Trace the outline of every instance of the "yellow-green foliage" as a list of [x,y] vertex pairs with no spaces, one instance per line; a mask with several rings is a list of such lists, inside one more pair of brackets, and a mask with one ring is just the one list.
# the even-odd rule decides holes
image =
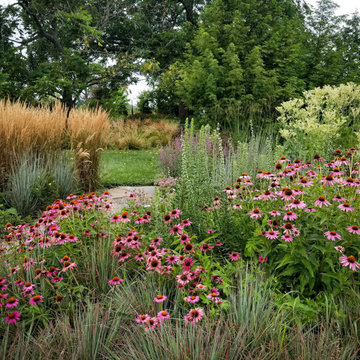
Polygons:
[[338,147],[349,147],[357,144],[359,139],[360,113],[360,86],[353,83],[349,83],[335,87],[327,86],[309,91],[303,92],[303,98],[295,99],[282,103],[277,109],[280,113],[278,120],[282,125],[280,132],[281,136],[285,139],[285,150],[292,155],[305,157],[313,155],[317,153],[329,153],[334,149]]
[[117,149],[146,149],[162,145],[166,145],[174,136],[178,131],[179,127],[176,123],[163,120],[155,122],[149,119],[144,121],[136,120],[120,120],[112,124],[111,130],[108,135],[108,145],[116,148]]

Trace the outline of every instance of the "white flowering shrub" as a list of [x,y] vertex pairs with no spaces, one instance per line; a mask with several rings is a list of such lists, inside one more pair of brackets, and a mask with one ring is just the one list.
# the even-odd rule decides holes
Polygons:
[[284,139],[284,147],[286,152],[291,155],[299,157],[305,157],[312,156],[317,153],[330,153],[334,148],[343,147],[347,148],[358,144],[360,139],[360,86],[353,83],[348,83],[337,87],[327,86],[304,92],[302,98],[294,99],[283,103],[277,109],[281,115],[278,118],[282,126],[280,134]]

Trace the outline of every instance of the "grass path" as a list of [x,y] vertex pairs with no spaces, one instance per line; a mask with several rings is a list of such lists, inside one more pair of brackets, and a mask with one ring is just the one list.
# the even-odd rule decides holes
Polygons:
[[154,185],[154,182],[158,179],[160,172],[158,161],[159,149],[153,149],[149,150],[107,150],[101,153],[101,170],[100,175],[102,184],[104,187],[127,186],[132,186],[139,185],[143,186],[148,185]]

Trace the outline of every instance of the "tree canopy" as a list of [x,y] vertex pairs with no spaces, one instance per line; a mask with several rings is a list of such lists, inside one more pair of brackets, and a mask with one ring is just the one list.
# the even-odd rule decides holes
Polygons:
[[155,87],[151,97],[158,110],[176,115],[179,110],[208,122],[232,129],[251,119],[255,122],[273,119],[278,104],[301,94],[306,90],[325,85],[337,85],[351,81],[359,84],[360,30],[359,14],[338,17],[335,13],[337,5],[331,0],[321,0],[315,9],[310,8],[303,0],[160,0],[91,0],[19,0],[12,5],[0,8],[0,97],[24,100],[35,105],[59,99],[69,109],[85,102],[117,107],[121,113],[126,102],[123,92],[127,85],[134,81],[135,74],[142,72]]

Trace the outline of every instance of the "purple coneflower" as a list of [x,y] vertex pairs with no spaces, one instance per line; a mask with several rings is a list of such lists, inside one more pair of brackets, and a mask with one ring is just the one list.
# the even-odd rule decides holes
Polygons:
[[270,230],[271,231],[266,231],[265,233],[265,237],[269,239],[274,239],[278,238],[279,232],[280,231],[276,231]]
[[293,237],[289,234],[285,234],[280,238],[286,242],[291,242],[293,241]]
[[31,298],[30,297],[29,304],[32,305],[39,305],[42,301],[43,303],[43,296],[39,295],[36,295]]
[[167,319],[170,319],[170,315],[168,311],[164,310],[160,311],[157,315],[160,320],[163,321]]
[[360,265],[356,260],[354,256],[349,256],[343,255],[340,257],[340,261],[341,263],[344,267],[347,266],[353,270],[354,271],[356,271],[360,266]]
[[353,234],[360,235],[360,228],[356,225],[351,225],[353,226],[348,226],[347,229],[347,231]]
[[335,250],[340,251],[338,252],[343,253],[345,250],[346,249],[342,246],[335,246],[335,248],[334,246]]
[[190,310],[190,311],[185,317],[186,324],[187,323],[189,323],[193,325],[200,321],[203,316],[204,316],[204,312],[203,309],[199,308],[197,308]]
[[320,209],[322,206],[326,206],[327,207],[331,205],[325,198],[326,197],[320,196],[315,202],[315,206],[319,207]]
[[165,301],[167,298],[166,296],[162,295],[157,295],[154,299],[153,301],[157,303],[161,303]]
[[336,241],[336,239],[342,240],[341,239],[342,237],[334,231],[328,231],[323,234],[330,240],[335,241]]
[[5,323],[12,324],[16,324],[16,322],[20,320],[21,313],[17,311],[16,310],[15,312],[8,314],[5,319]]
[[233,252],[229,254],[229,257],[231,261],[236,261],[240,259],[241,257],[239,253],[237,252]]
[[7,301],[5,307],[5,308],[9,308],[10,309],[15,307],[19,304],[19,300],[13,297],[10,297]]
[[354,208],[350,206],[350,204],[346,202],[343,203],[336,207],[343,211],[348,212],[350,212],[354,211]]
[[256,208],[251,211],[247,213],[249,214],[251,219],[255,219],[263,217],[262,216],[262,212],[257,208]]
[[184,300],[187,302],[192,304],[195,303],[199,302],[200,299],[199,296],[187,296],[189,297],[185,297]]
[[107,284],[112,285],[118,285],[123,281],[125,280],[118,278],[120,277],[115,276],[107,282],[109,283]]
[[291,221],[296,220],[298,216],[297,215],[297,214],[291,211],[287,211],[284,216],[283,219],[285,221]]

